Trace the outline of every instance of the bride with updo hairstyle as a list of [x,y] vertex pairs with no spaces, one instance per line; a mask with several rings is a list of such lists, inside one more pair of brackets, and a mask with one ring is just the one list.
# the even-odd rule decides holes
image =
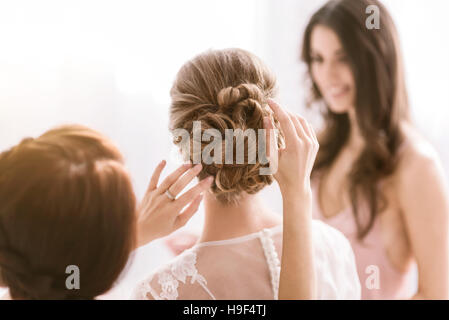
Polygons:
[[[193,120],[200,121],[201,125],[201,137],[207,129],[217,129],[223,133],[228,129],[245,131],[247,129],[263,129],[263,117],[269,115],[268,107],[262,107],[262,102],[273,95],[274,86],[275,82],[271,74],[267,73],[260,78],[264,81],[259,83],[254,80],[257,84],[247,83],[240,84],[235,87],[230,86],[219,90],[221,83],[217,83],[217,93],[216,97],[211,96],[209,100],[200,90],[193,95],[186,95],[182,93],[185,86],[189,86],[188,78],[184,83],[180,80],[172,91],[173,102],[171,111],[172,117],[171,127],[187,129],[190,133],[193,129]],[[262,165],[258,162],[248,165],[248,153],[246,153],[246,163],[240,164],[226,164],[223,151],[221,163],[212,162],[210,166],[205,166],[198,178],[202,179],[208,176],[215,176],[214,183],[211,190],[217,199],[223,204],[237,204],[242,193],[255,194],[267,185],[271,184],[273,180],[272,175],[260,175],[259,170]],[[239,78],[230,79],[230,83],[239,83]],[[245,140],[244,150],[248,150],[248,139]],[[277,140],[279,145],[283,144],[280,135]],[[189,160],[193,162],[194,153],[192,152]],[[193,150],[193,143],[194,137],[192,137],[192,144],[188,150]],[[202,141],[203,149],[209,142]],[[225,150],[225,142],[223,141],[221,150]],[[178,79],[183,79],[182,69]],[[180,144],[179,139],[175,139],[175,144]],[[235,70],[240,69],[237,64]],[[184,100],[191,98],[191,102]],[[233,63],[239,63],[238,59]],[[208,86],[214,86],[211,82]],[[248,62],[242,60],[243,64]],[[247,57],[242,54],[242,58]],[[181,150],[184,147],[180,145]],[[197,89],[201,89],[199,85]]]
[[[259,169],[266,167],[259,159],[251,162],[250,151],[256,151],[255,143],[266,143],[261,139],[251,140],[245,136],[243,164],[236,161],[234,156],[238,147],[236,136],[232,136],[233,162],[225,161],[209,163],[201,159],[203,168],[198,176],[200,180],[213,177],[212,187],[204,195],[205,220],[201,236],[195,245],[153,272],[136,287],[133,297],[137,299],[278,299],[283,227],[281,216],[267,208],[257,193],[273,181],[273,175],[261,175]],[[195,141],[194,126],[200,122],[202,135],[208,129],[216,129],[222,136],[222,150],[226,149],[226,130],[263,129],[267,116],[275,128],[280,128],[279,123],[268,105],[276,93],[276,82],[273,74],[258,57],[242,49],[208,50],[182,65],[171,90],[170,129],[174,135],[174,141],[187,161],[194,163],[198,153],[207,153],[210,142]],[[349,243],[340,232],[318,221],[312,221],[313,249],[317,299],[356,299],[360,297],[360,288],[353,253]],[[281,150],[284,143],[285,132],[281,132],[272,140]],[[191,138],[186,143],[175,133],[178,129],[185,129]],[[194,151],[194,143],[201,143],[200,150]]]

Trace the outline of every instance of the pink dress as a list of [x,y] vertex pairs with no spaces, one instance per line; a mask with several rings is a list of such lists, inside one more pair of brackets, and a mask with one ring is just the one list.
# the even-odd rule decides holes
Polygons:
[[312,184],[313,197],[314,201],[313,206],[313,217],[322,221],[342,232],[350,242],[355,255],[357,270],[361,284],[362,292],[361,299],[406,299],[412,297],[416,291],[417,285],[416,266],[412,266],[404,274],[397,270],[391,263],[382,244],[380,225],[379,219],[376,219],[372,228],[362,241],[357,239],[357,231],[355,221],[351,209],[349,208],[329,218],[323,216],[318,199],[319,179],[315,179]]

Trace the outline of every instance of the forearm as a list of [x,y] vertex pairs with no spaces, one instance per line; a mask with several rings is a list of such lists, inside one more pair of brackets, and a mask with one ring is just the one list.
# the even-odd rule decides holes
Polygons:
[[279,299],[316,299],[316,289],[314,265],[311,222],[312,196],[308,190],[303,192],[293,192],[290,194],[283,192],[283,209],[284,213],[283,226],[283,243],[281,267],[279,291]]

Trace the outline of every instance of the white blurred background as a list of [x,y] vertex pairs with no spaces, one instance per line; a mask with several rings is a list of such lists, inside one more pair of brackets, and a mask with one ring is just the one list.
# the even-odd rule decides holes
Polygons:
[[[27,136],[36,136],[56,125],[71,123],[84,124],[103,132],[116,142],[125,155],[138,197],[142,197],[155,165],[162,159],[170,160],[171,144],[167,128],[168,122],[169,89],[177,71],[183,63],[198,53],[210,48],[240,47],[252,51],[263,59],[277,75],[280,90],[278,100],[286,107],[313,119],[317,116],[304,108],[304,67],[299,60],[300,45],[304,28],[310,15],[326,1],[320,0],[180,0],[148,1],[126,0],[117,1],[107,0],[47,1],[2,0],[0,6],[0,151],[8,148]],[[449,172],[449,51],[448,23],[446,17],[449,12],[449,2],[443,0],[391,0],[384,0],[398,27],[406,66],[408,90],[415,122],[440,153],[445,169]],[[107,296],[114,298],[127,298],[135,282],[172,257],[160,240],[138,250],[128,269],[116,287]],[[279,190],[274,185],[262,191],[270,207],[281,213],[282,208]],[[201,211],[186,227],[195,230],[201,229],[202,217]],[[175,163],[169,162],[168,170],[174,169]]]

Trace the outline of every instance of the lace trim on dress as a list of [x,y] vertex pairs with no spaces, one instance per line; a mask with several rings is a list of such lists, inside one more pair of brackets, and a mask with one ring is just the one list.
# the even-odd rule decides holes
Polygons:
[[152,279],[152,276],[151,278],[147,280],[140,283],[137,289],[134,294],[134,299],[141,300],[147,300],[148,298],[147,294],[150,293],[156,301],[157,300],[161,300],[161,298],[153,289],[150,285],[150,283]]
[[187,277],[191,277],[190,284],[198,283],[210,296],[211,298],[215,300],[214,296],[207,287],[207,281],[203,276],[199,274],[196,268],[196,252],[192,251],[184,253],[180,258],[175,261],[165,270],[158,274],[158,282],[161,286],[161,292],[159,296],[153,294],[152,288],[148,285],[148,290],[154,297],[156,299],[176,300],[178,298],[178,294],[179,280],[186,285]]
[[274,244],[272,237],[272,231],[269,229],[263,229],[259,234],[259,236],[265,256],[267,263],[269,268],[274,299],[277,300],[278,298],[279,281],[280,275],[280,261],[276,250]]

